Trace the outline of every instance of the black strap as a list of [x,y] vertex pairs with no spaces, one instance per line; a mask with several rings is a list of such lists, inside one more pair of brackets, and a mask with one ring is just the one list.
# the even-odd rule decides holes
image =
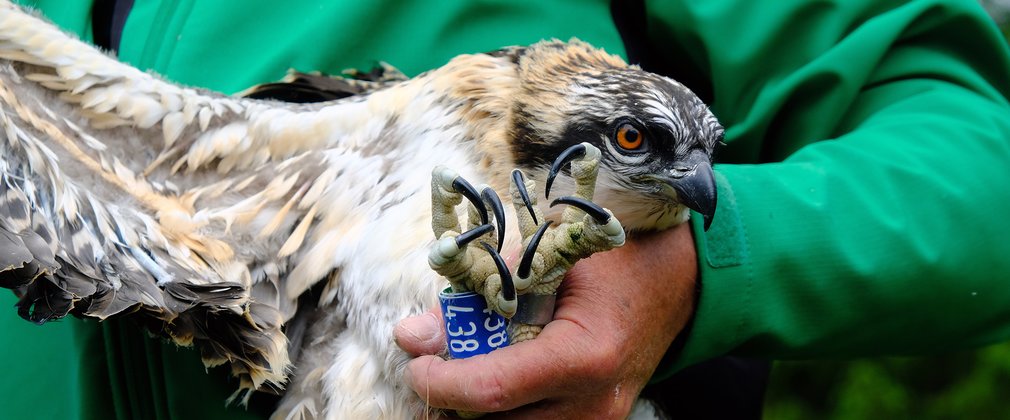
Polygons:
[[133,6],[134,0],[95,0],[92,7],[92,21],[93,41],[95,45],[114,53],[118,53],[120,43],[123,29],[125,25],[127,17]]

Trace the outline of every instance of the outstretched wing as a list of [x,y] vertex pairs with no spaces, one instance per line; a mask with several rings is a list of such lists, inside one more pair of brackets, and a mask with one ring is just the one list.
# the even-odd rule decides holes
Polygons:
[[305,250],[308,226],[317,217],[318,198],[336,175],[325,166],[326,153],[308,153],[328,148],[328,117],[311,108],[288,109],[269,102],[235,98],[175,85],[116,61],[6,2],[0,8],[0,153],[0,285],[17,292],[19,315],[38,324],[70,314],[101,319],[139,311],[152,329],[182,344],[199,343],[207,365],[229,363],[248,389],[284,382],[288,347],[280,326],[294,314],[297,295],[331,268],[323,265],[292,276],[292,285],[280,284],[289,256]]

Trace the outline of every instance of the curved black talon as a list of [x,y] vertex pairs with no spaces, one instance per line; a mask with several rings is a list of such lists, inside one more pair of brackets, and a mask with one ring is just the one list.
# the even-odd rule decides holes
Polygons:
[[545,231],[552,223],[550,220],[541,225],[538,229],[531,237],[531,239],[524,251],[516,273],[519,278],[525,278],[529,277],[533,258],[536,250],[540,242]]
[[502,296],[508,301],[512,301],[516,299],[516,289],[510,273],[504,261],[498,252],[493,249],[490,245],[485,242],[481,242],[482,245],[491,256],[495,264],[501,280],[502,290]]
[[461,249],[474,240],[492,231],[495,228],[489,224],[484,224],[465,232],[457,236],[455,239],[456,246]]
[[524,204],[532,218],[534,224],[539,224],[536,216],[527,190],[525,186],[523,174],[519,169],[514,169],[512,172],[512,178],[513,182],[516,186],[522,200],[523,200]]
[[482,201],[477,191],[470,183],[458,175],[451,184],[456,192],[461,194],[469,200],[477,209],[480,215],[482,224],[487,224],[489,220],[486,207]]
[[505,230],[505,221],[504,208],[500,199],[496,192],[488,186],[481,191],[481,196],[484,202],[490,205],[495,218],[495,221],[497,229],[497,249],[499,253],[503,245]]
[[545,190],[545,199],[549,198],[551,187],[555,178],[563,166],[573,160],[585,156],[586,148],[584,144],[580,143],[568,148],[557,157],[550,168],[546,181]]
[[592,202],[579,197],[569,196],[565,196],[555,199],[550,205],[550,207],[560,204],[570,205],[576,207],[590,215],[598,224],[603,225],[609,223],[611,216],[609,213],[600,206]]

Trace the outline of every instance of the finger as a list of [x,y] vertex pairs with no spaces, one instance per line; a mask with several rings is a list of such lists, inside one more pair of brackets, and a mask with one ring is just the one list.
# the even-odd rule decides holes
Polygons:
[[[526,405],[494,416],[487,416],[486,420],[494,420],[499,418],[511,420],[519,420],[528,419],[532,420],[547,419],[557,420],[597,418],[611,419],[630,418],[660,418],[657,413],[653,412],[643,417],[630,416],[631,407],[637,398],[638,391],[627,391],[621,386],[608,389],[601,394],[586,394],[568,397],[553,398]],[[645,414],[649,412],[638,413]]]
[[566,400],[549,399],[522,406],[512,410],[497,414],[501,417],[489,416],[488,420],[493,420],[498,418],[512,420],[521,420],[528,419],[532,420],[547,419],[558,420],[575,419],[598,418],[623,418],[619,415],[603,415],[604,411],[592,411],[588,403],[581,398],[577,399],[579,404],[565,404]]
[[429,311],[422,314],[401,320],[394,328],[394,339],[398,346],[412,356],[441,354],[446,350],[446,342],[440,314],[436,311]]
[[405,379],[418,395],[433,407],[482,412],[494,412],[507,410],[555,396],[572,387],[565,385],[582,380],[571,373],[584,363],[580,349],[585,347],[572,338],[585,336],[585,331],[572,322],[557,321],[550,324],[537,339],[502,348],[487,354],[459,360],[446,360],[433,356],[422,356],[408,362]]

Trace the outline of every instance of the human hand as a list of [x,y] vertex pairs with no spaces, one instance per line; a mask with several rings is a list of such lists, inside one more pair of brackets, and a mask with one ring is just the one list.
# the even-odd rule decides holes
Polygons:
[[434,355],[446,349],[442,317],[433,311],[401,321],[394,330],[396,342],[407,352],[418,357],[408,363],[405,375],[406,382],[432,407],[489,413],[509,410],[508,418],[538,417],[548,415],[552,418],[624,418],[674,338],[687,322],[694,310],[694,293],[697,275],[696,253],[689,226],[685,224],[665,231],[631,238],[622,248],[597,254],[576,264],[568,273],[559,291],[554,319],[536,339],[502,348],[491,353],[460,360],[444,360]]

